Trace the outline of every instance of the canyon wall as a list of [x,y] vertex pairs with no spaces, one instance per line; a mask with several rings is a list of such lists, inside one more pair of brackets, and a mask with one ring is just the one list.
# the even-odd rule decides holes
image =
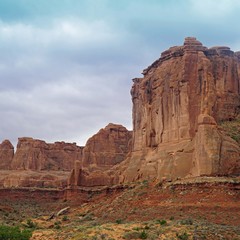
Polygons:
[[17,145],[17,149],[11,164],[11,168],[14,170],[33,170],[37,171],[48,170],[59,171],[57,170],[71,171],[74,167],[74,161],[82,158],[82,153],[83,147],[79,147],[74,143],[67,143],[63,142],[47,143],[41,140],[34,139],[30,138],[20,138]]
[[75,160],[78,160],[82,158],[82,153],[83,147],[79,147],[74,143],[57,142],[53,143],[47,143],[41,140],[23,137],[25,138],[19,138],[16,151],[14,155],[14,147],[7,139],[0,144],[0,187],[21,187],[62,188],[67,186],[67,180],[70,172],[74,167]]
[[131,91],[133,106],[133,128],[132,153],[122,165],[119,181],[134,181],[140,179],[161,179],[191,176],[240,174],[240,149],[238,143],[226,135],[219,126],[221,122],[234,120],[240,112],[240,56],[239,52],[235,53],[227,47],[217,47],[209,48],[205,47],[195,38],[186,38],[183,46],[172,47],[162,53],[160,58],[142,72],[145,77],[133,79],[133,86]]

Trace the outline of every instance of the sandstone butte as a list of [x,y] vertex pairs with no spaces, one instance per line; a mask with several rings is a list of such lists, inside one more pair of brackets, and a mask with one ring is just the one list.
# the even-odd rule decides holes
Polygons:
[[222,46],[209,48],[202,45],[196,38],[187,37],[183,46],[172,47],[162,53],[160,58],[142,72],[145,77],[133,79],[134,83],[131,92],[133,104],[133,137],[131,154],[123,164],[118,180],[125,182],[146,179],[156,180],[208,175],[227,175],[240,173],[240,148],[238,143],[224,133],[219,126],[220,122],[231,121],[237,118],[240,112],[240,52],[232,52],[229,47]]
[[133,105],[133,132],[120,125],[110,124],[96,134],[88,140],[85,147],[79,147],[75,144],[60,142],[48,144],[43,141],[30,138],[20,138],[15,155],[12,144],[6,140],[0,145],[0,167],[1,173],[0,186],[11,187],[16,186],[65,187],[68,179],[68,185],[73,188],[80,186],[101,186],[143,180],[159,181],[167,179],[201,176],[236,175],[240,174],[240,145],[221,128],[221,123],[233,121],[239,117],[240,109],[240,52],[232,52],[229,47],[220,46],[209,48],[205,47],[195,38],[189,37],[184,40],[183,46],[172,47],[162,53],[160,58],[143,71],[143,78],[134,78],[131,92]]

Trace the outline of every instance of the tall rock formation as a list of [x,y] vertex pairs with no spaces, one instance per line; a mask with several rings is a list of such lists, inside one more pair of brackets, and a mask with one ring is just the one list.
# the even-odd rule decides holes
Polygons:
[[56,171],[60,170],[69,171],[74,168],[74,161],[82,158],[82,149],[84,148],[78,146],[74,143],[56,142],[51,144],[37,139],[23,137],[25,138],[19,138],[16,152],[12,161],[11,168],[14,170],[32,170],[37,171],[52,170]]
[[221,122],[234,120],[240,112],[240,52],[235,53],[227,47],[217,47],[209,48],[205,47],[195,38],[190,37],[185,39],[184,46],[172,47],[162,53],[160,58],[143,71],[144,78],[133,79],[134,83],[131,92],[133,104],[133,147],[131,155],[122,165],[120,181],[133,181],[139,179],[157,179],[204,175],[233,174],[240,173],[240,149],[238,143],[225,135],[218,126]]
[[99,130],[99,132],[90,138],[87,142],[83,152],[82,167],[90,169],[94,169],[95,167],[100,168],[104,170],[105,168],[109,169],[109,167],[113,166],[121,162],[126,158],[126,154],[130,151],[130,142],[132,134],[131,132],[121,125],[114,124],[110,123],[104,128]]
[[4,140],[0,145],[0,170],[9,170],[11,167],[11,163],[13,159],[14,153],[14,148],[10,141],[8,140]]
[[[112,167],[120,163],[125,159],[127,154],[130,150],[131,146],[131,142],[132,132],[129,131],[124,127],[120,125],[110,123],[103,129],[102,129],[88,140],[83,150],[83,153],[81,161],[76,161],[75,166],[73,170],[69,179],[69,185],[74,186],[88,186],[111,185],[112,183],[112,178],[110,175]],[[117,174],[117,172],[114,173]]]

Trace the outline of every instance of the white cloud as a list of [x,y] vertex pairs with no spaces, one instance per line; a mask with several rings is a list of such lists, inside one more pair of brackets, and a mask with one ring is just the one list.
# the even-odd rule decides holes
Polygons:
[[108,24],[103,21],[94,21],[89,23],[79,19],[56,19],[50,23],[46,26],[40,26],[28,24],[20,23],[14,23],[10,24],[8,23],[0,22],[0,27],[1,41],[10,44],[17,43],[18,46],[29,46],[29,43],[33,49],[41,46],[41,49],[50,45],[54,45],[62,42],[66,44],[72,43],[73,44],[86,44],[95,43],[99,44],[100,42],[104,43],[111,42],[115,40],[120,37],[115,30],[110,28]]

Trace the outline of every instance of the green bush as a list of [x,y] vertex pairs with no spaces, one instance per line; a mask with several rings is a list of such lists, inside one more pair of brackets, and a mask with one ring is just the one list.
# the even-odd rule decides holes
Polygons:
[[28,228],[33,228],[33,229],[37,227],[37,224],[35,223],[30,219],[28,219],[25,226]]
[[157,220],[158,221],[155,221],[161,225],[166,225],[167,223],[167,221],[165,220]]
[[140,234],[139,238],[142,239],[147,239],[148,235],[146,231],[145,233],[144,229]]
[[116,222],[118,224],[122,224],[123,222],[123,220],[121,219],[117,219]]
[[193,225],[193,221],[190,217],[189,219],[181,220],[180,224],[183,225]]
[[61,227],[60,223],[61,224],[59,221],[56,221],[54,224],[55,229],[60,229]]
[[184,233],[179,235],[180,234],[177,234],[177,238],[181,240],[188,240],[188,235],[185,231]]
[[18,227],[13,227],[0,225],[0,239],[3,240],[28,240],[30,239],[32,235],[32,231],[30,230],[22,230]]
[[133,239],[146,239],[148,238],[148,234],[144,229],[142,232],[134,231],[125,233],[123,237],[123,239],[130,239],[128,240]]
[[62,221],[68,221],[68,216],[64,215],[62,218]]
[[226,120],[221,122],[220,125],[226,134],[236,141],[239,145],[240,143],[240,115],[238,116],[234,119],[232,119],[228,121]]

